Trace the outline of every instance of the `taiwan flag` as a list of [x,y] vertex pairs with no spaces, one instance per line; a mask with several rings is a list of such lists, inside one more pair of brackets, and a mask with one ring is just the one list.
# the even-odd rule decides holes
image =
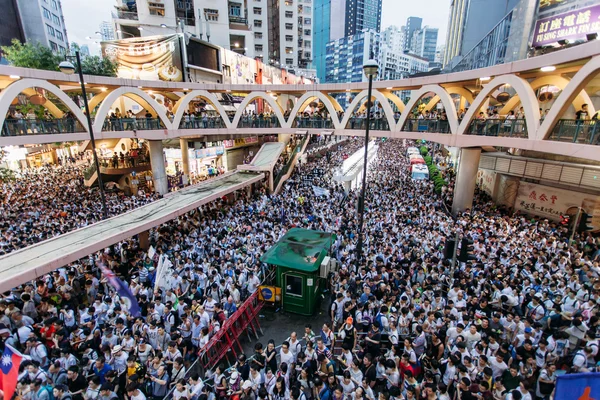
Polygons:
[[23,355],[6,343],[5,348],[0,364],[0,369],[2,372],[2,376],[0,380],[0,387],[4,392],[4,399],[11,399],[16,389],[19,368]]

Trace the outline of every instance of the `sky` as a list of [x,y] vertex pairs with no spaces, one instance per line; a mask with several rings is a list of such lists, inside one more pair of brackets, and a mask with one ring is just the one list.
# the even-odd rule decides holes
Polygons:
[[[115,0],[62,0],[62,5],[67,27],[69,42],[76,42],[80,45],[88,44],[92,54],[99,54],[99,46],[94,44],[92,40],[85,40],[87,36],[97,36],[93,33],[98,30],[101,21],[111,21],[111,11],[114,10]],[[451,0],[383,0],[382,21],[382,29],[392,25],[403,26],[409,16],[423,17],[423,24],[439,29],[438,36],[438,45],[445,43],[449,9]]]
[[445,43],[445,39],[447,31],[448,19],[451,0],[383,0],[382,13],[382,30],[391,25],[395,25],[399,27],[405,24],[408,17],[413,16],[423,18],[423,26],[428,25],[433,28],[438,28],[438,46]]

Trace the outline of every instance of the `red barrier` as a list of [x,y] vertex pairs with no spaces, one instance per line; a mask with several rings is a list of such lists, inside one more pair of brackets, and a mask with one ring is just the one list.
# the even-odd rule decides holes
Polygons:
[[199,351],[199,359],[204,371],[214,368],[223,357],[231,350],[235,357],[239,354],[244,353],[239,338],[245,331],[249,336],[248,329],[251,329],[258,340],[258,331],[262,332],[258,320],[258,315],[265,302],[258,300],[258,290],[246,300],[232,316],[225,320],[219,331],[213,335],[208,344]]

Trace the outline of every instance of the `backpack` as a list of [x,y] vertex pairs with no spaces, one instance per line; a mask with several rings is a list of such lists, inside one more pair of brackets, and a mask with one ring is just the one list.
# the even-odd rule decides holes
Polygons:
[[49,400],[55,400],[53,393],[53,386],[51,385],[43,385],[38,392],[38,394],[44,390],[47,391],[47,392],[49,396]]

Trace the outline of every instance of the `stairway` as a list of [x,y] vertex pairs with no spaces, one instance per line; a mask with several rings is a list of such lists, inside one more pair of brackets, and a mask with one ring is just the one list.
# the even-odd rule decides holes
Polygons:
[[279,192],[283,186],[283,184],[292,174],[295,166],[298,161],[305,151],[307,147],[310,140],[310,135],[306,135],[301,143],[299,143],[294,151],[294,155],[290,159],[287,164],[282,170],[279,175],[275,178],[274,183],[275,188],[273,192],[275,194],[279,193]]

